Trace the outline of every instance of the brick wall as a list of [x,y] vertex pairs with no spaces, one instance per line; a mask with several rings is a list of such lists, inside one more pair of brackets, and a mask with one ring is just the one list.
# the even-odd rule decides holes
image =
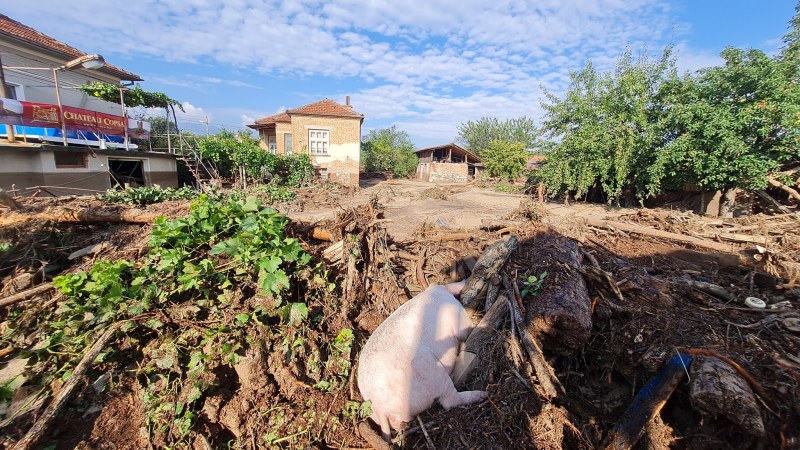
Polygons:
[[345,185],[354,186],[359,186],[359,163],[351,159],[343,161],[332,161],[327,163],[323,166],[327,172],[327,179],[330,181]]
[[431,182],[440,182],[465,183],[469,181],[468,166],[466,163],[430,163],[430,169],[428,179]]

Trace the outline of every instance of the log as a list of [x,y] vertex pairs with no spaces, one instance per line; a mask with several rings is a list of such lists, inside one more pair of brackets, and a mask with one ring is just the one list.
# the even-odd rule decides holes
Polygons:
[[4,307],[23,301],[28,300],[36,296],[49,292],[55,288],[53,283],[45,283],[35,287],[0,299],[0,307]]
[[602,228],[611,228],[622,231],[641,235],[660,238],[693,245],[697,247],[724,253],[732,253],[732,249],[730,245],[716,242],[709,240],[655,229],[639,225],[620,222],[601,219],[588,219],[586,225]]
[[28,221],[51,221],[69,223],[133,223],[146,224],[153,223],[156,219],[164,214],[150,212],[146,210],[133,208],[129,209],[110,208],[100,207],[94,207],[79,210],[63,209],[58,209],[51,211],[32,214],[26,214],[18,212],[13,212],[0,217],[0,225],[8,225],[20,223],[24,223]]
[[91,366],[104,347],[108,344],[125,321],[121,321],[113,324],[103,333],[87,351],[74,370],[72,374],[55,396],[52,401],[25,435],[13,446],[11,450],[27,450],[33,448],[46,432],[50,424],[68,402],[82,380],[83,376]]
[[541,237],[542,242],[536,255],[537,259],[544,262],[544,268],[548,273],[538,295],[522,299],[525,306],[525,323],[532,336],[546,348],[564,354],[569,354],[587,342],[590,336],[592,324],[591,302],[585,281],[582,275],[577,242],[555,233],[550,232]]
[[654,419],[687,373],[687,369],[693,359],[692,355],[679,354],[668,361],[648,383],[639,392],[610,433],[608,445],[604,446],[606,450],[628,450],[633,448],[643,434],[648,423]]
[[476,369],[480,367],[487,367],[488,362],[486,358],[487,348],[493,344],[497,336],[497,330],[502,327],[509,315],[509,307],[508,298],[504,295],[500,295],[478,324],[472,331],[462,346],[456,361],[452,374],[453,381],[457,390],[464,390],[465,384],[471,377]]
[[745,432],[757,436],[764,436],[765,430],[760,409],[754,394],[747,381],[732,367],[727,363],[717,358],[708,356],[696,356],[692,364],[691,379],[689,390],[689,395],[693,406],[702,412],[716,416],[723,415],[742,427]]
[[461,293],[460,300],[463,305],[469,305],[489,282],[492,277],[497,275],[500,269],[505,263],[513,251],[517,248],[518,242],[517,237],[512,235],[507,238],[498,241],[487,248],[479,258],[474,267],[470,276],[466,281],[465,285]]

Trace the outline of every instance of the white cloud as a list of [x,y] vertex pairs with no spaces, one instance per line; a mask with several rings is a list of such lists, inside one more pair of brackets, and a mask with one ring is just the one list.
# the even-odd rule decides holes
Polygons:
[[[3,8],[10,16],[86,51],[133,58],[144,56],[159,60],[197,64],[197,74],[143,75],[150,80],[203,92],[210,86],[263,89],[252,82],[227,78],[217,73],[201,74],[209,65],[223,64],[243,73],[258,73],[303,78],[318,77],[359,79],[363,87],[353,94],[354,107],[372,120],[402,124],[411,134],[433,139],[452,140],[457,124],[484,116],[512,117],[540,115],[541,84],[558,94],[567,86],[569,70],[581,68],[590,57],[600,70],[611,67],[626,45],[658,51],[674,30],[689,29],[672,19],[671,4],[666,0],[498,0],[488,3],[482,0],[240,0],[165,2],[158,0],[138,0],[122,3],[103,0],[76,0],[67,7],[60,0],[39,0],[35,2],[11,2]],[[221,112],[219,107],[213,111],[229,126],[264,116],[254,111]],[[680,68],[694,68],[714,58],[686,48],[681,49]],[[188,103],[185,117],[195,119],[213,113]],[[147,17],[146,26],[130,26],[130,17]],[[298,105],[315,99],[298,94]],[[341,92],[321,93],[332,98]]]

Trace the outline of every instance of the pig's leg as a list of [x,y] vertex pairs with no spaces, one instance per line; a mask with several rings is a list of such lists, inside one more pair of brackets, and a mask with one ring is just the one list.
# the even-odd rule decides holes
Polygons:
[[443,286],[447,289],[448,292],[454,296],[459,296],[463,289],[465,285],[465,280],[462,281],[453,283],[451,283]]
[[459,314],[458,322],[458,326],[456,330],[456,338],[461,342],[467,341],[466,340],[474,328],[473,323],[469,315],[464,308],[461,308]]
[[458,392],[455,388],[451,379],[448,376],[448,385],[445,394],[439,398],[439,402],[446,411],[454,407],[475,403],[486,399],[488,396],[487,392],[483,391],[466,391]]
[[373,420],[377,422],[381,429],[381,434],[383,439],[388,442],[391,441],[391,430],[389,418],[387,415],[381,412],[374,411],[372,416]]

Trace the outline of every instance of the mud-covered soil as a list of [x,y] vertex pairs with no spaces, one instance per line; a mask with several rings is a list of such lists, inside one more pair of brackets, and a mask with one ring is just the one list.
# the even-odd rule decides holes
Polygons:
[[[786,274],[797,253],[798,231],[793,218],[764,216],[715,221],[675,211],[647,210],[615,219],[714,240],[747,234],[769,238],[765,252],[758,252],[755,242],[731,242],[732,252],[740,252],[740,264],[726,267],[685,257],[686,246],[660,239],[587,227],[578,220],[559,220],[556,229],[545,224],[547,211],[523,205],[481,226],[461,227],[447,221],[423,220],[401,240],[386,232],[386,209],[377,203],[342,207],[360,192],[328,187],[299,193],[296,201],[283,206],[292,212],[338,208],[336,216],[297,224],[291,232],[303,240],[305,249],[323,261],[323,252],[342,238],[345,248],[327,263],[337,284],[338,304],[329,306],[305,298],[328,332],[308,331],[297,351],[300,356],[286,364],[283,337],[268,330],[250,337],[236,364],[216,366],[209,381],[215,387],[198,401],[201,406],[188,448],[367,448],[356,427],[361,418],[352,409],[361,399],[354,381],[359,348],[387,315],[430,283],[444,283],[465,278],[486,246],[513,232],[521,241],[505,270],[521,287],[525,276],[540,274],[560,263],[539,257],[554,235],[563,234],[577,240],[583,253],[593,256],[624,294],[618,299],[607,283],[587,278],[592,324],[589,340],[570,353],[545,346],[543,350],[565,391],[550,402],[535,389],[538,382],[524,350],[507,325],[497,333],[487,366],[480,369],[477,382],[489,392],[489,399],[480,404],[444,412],[437,404],[395,439],[406,448],[600,448],[633,399],[664,362],[679,353],[710,353],[733,359],[754,381],[766,434],[757,436],[721,411],[710,413],[692,405],[687,382],[680,383],[636,448],[800,448],[800,334],[784,326],[783,318],[800,318],[800,291]],[[7,294],[12,281],[30,273],[30,285],[46,281],[56,274],[87,269],[97,258],[134,260],[146,253],[149,224],[72,224],[43,222],[0,228],[0,242],[12,242],[14,251],[0,254],[0,281]],[[148,448],[154,423],[148,421],[143,380],[135,376],[138,359],[97,364],[42,443],[60,448]],[[348,358],[353,367],[344,383],[328,390],[317,387],[311,368],[320,350],[330,348],[338,330],[352,329],[356,338]],[[98,206],[95,199],[24,199],[25,206],[38,212],[49,208]],[[0,443],[7,447],[30,426],[34,411],[8,424]],[[425,188],[408,199],[448,202],[466,192]],[[13,306],[26,309],[22,321],[34,322],[41,309],[58,306],[45,298]],[[721,285],[731,296],[725,300],[689,286],[693,280]],[[70,261],[66,257],[74,250],[107,241],[101,252]],[[186,202],[146,207],[172,217],[186,210]],[[752,295],[779,309],[752,310],[742,302]],[[312,226],[331,231],[334,242],[314,240]],[[559,280],[555,274],[541,286],[544,294]],[[13,352],[2,354],[0,371],[16,356]]]

